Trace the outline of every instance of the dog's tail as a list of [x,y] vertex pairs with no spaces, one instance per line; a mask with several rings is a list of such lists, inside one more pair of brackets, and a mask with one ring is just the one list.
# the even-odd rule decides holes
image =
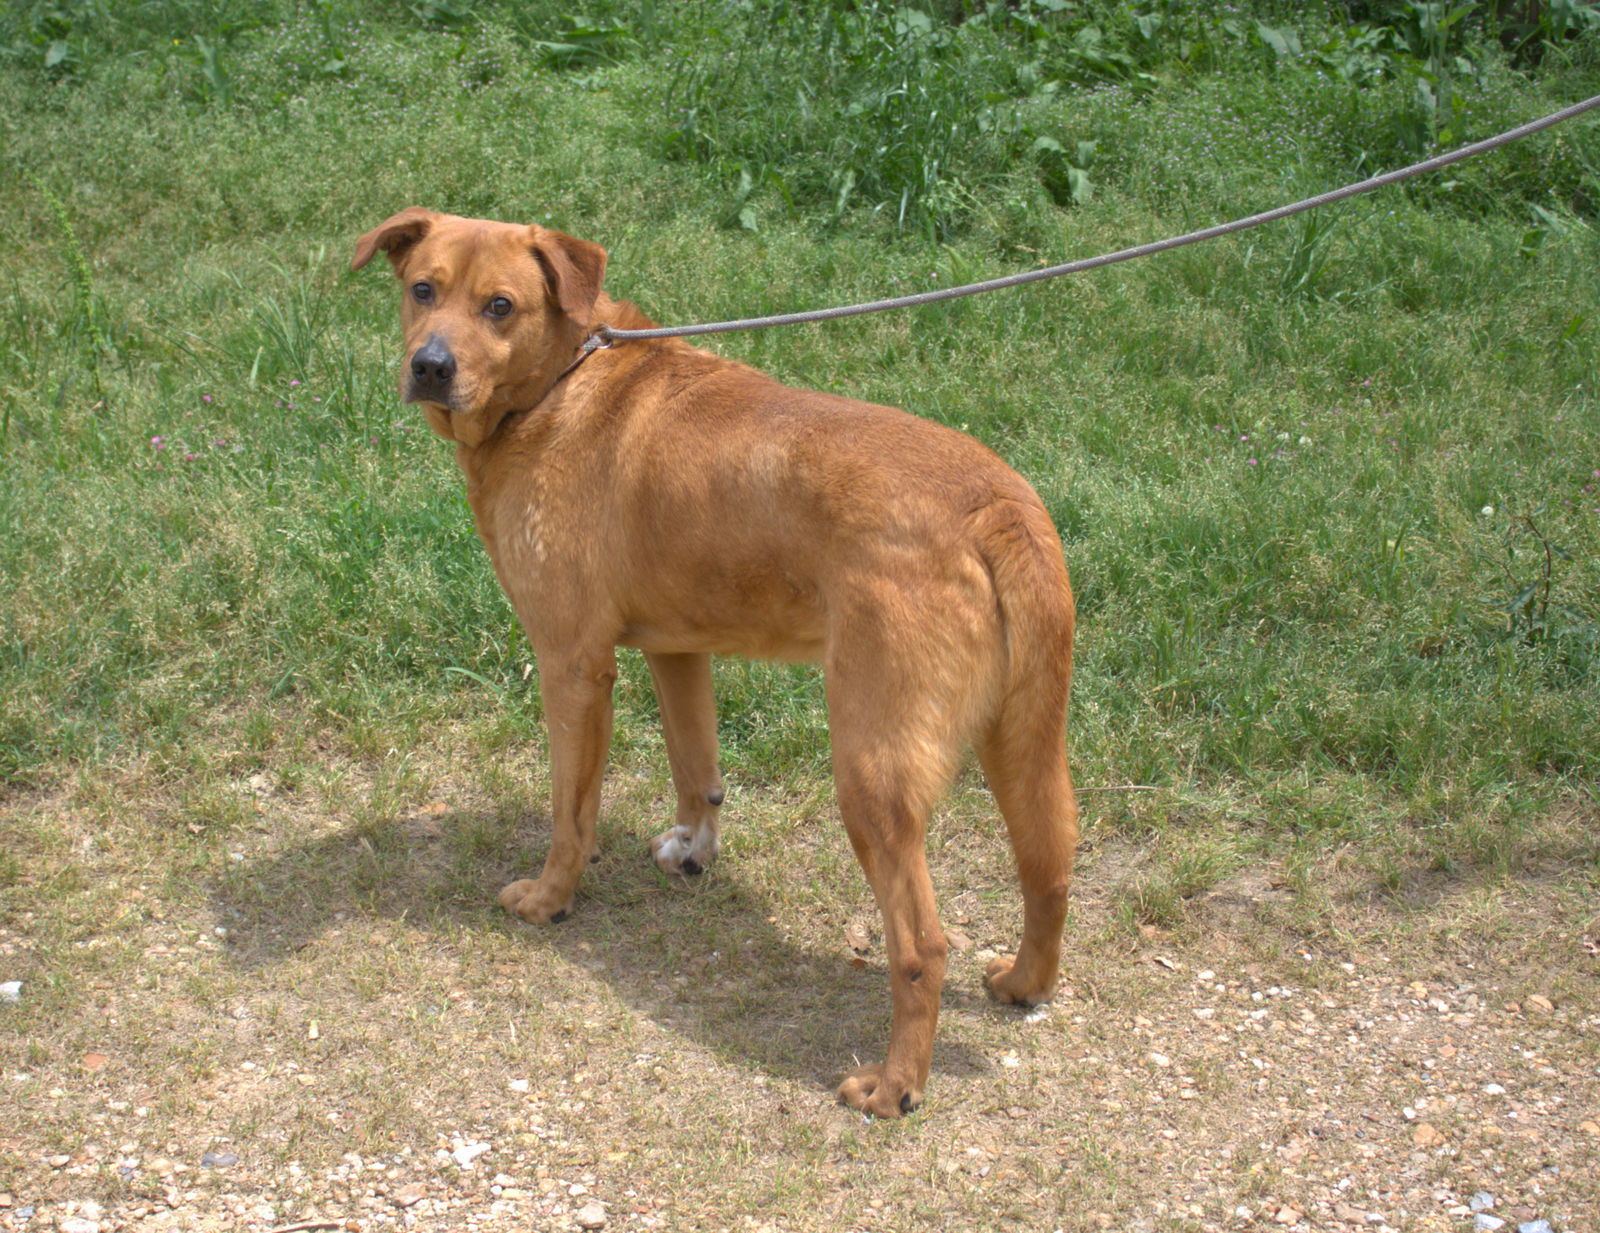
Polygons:
[[1007,499],[994,502],[980,514],[979,548],[992,580],[1005,639],[1005,662],[997,698],[996,717],[1009,717],[1013,725],[1031,715],[1030,732],[1015,735],[1029,741],[1042,740],[1045,734],[1037,725],[1048,725],[1063,744],[1076,611],[1060,541],[1046,511],[1030,491],[1028,500]]

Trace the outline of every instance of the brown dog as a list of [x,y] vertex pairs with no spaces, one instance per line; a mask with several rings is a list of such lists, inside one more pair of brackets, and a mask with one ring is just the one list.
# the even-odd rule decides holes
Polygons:
[[604,249],[545,228],[464,219],[411,207],[360,238],[352,267],[385,252],[402,286],[405,350],[400,394],[421,405],[435,433],[455,442],[477,528],[537,656],[553,775],[553,840],[541,876],[507,885],[499,902],[526,921],[558,921],[570,911],[581,872],[595,854],[596,820],[610,735],[617,645],[643,650],[657,690],[677,802],[675,825],[651,843],[657,863],[669,872],[696,874],[716,855],[721,801],[711,653],[823,662],[839,813],[883,915],[893,1011],[887,1061],[854,1070],[838,1089],[848,1105],[892,1118],[918,1105],[928,1076],[947,954],[924,854],[925,818],[967,743],[973,744],[1010,832],[1025,904],[1019,953],[990,963],[987,986],[1002,1002],[1041,1003],[1054,993],[1078,826],[1064,743],[1074,608],[1059,541],[1044,507],[1026,482],[972,438],[897,410],[784,386],[754,370],[674,340],[625,342],[586,354],[579,348],[596,326],[648,327],[640,312],[603,294]]

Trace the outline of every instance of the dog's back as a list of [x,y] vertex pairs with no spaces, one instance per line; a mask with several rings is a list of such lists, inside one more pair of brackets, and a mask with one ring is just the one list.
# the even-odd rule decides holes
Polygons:
[[[623,644],[658,651],[694,651],[785,659],[822,659],[830,629],[867,591],[889,606],[896,582],[924,596],[932,585],[948,590],[952,608],[928,615],[939,625],[966,623],[973,642],[990,640],[989,612],[1019,627],[1007,640],[1055,642],[1055,676],[1070,662],[1071,598],[1059,543],[1044,507],[1024,480],[973,438],[897,409],[789,387],[745,366],[669,339],[602,354],[534,413],[506,422],[468,469],[480,527],[507,585],[538,586],[546,614],[569,594],[593,617],[597,610],[615,614]],[[592,551],[597,539],[614,546],[605,554]]]

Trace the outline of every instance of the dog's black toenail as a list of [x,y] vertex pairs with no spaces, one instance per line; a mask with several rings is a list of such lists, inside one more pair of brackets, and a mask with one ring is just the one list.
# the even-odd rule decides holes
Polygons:
[[599,863],[600,859],[600,854],[596,851],[589,859],[590,863],[593,864]]
[[681,863],[681,870],[683,874],[691,876],[698,875],[703,872],[703,867],[696,861],[692,858],[685,858]]
[[567,919],[569,912],[564,909],[554,914],[550,919],[550,923],[559,923]]
[[716,789],[707,793],[707,802],[714,807],[720,807],[726,797],[722,789]]
[[901,1112],[904,1114],[912,1112],[917,1106],[910,1092],[906,1092],[902,1097],[900,1103]]

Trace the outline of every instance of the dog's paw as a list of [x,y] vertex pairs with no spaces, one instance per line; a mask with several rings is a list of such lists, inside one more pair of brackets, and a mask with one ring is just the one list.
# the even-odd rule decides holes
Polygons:
[[558,923],[570,913],[573,897],[570,891],[563,895],[544,885],[543,879],[522,879],[508,885],[500,893],[499,902],[508,912],[532,923]]
[[898,1118],[915,1110],[922,1103],[923,1093],[908,1085],[886,1081],[884,1074],[886,1067],[882,1064],[871,1064],[858,1068],[846,1077],[836,1092],[841,1102],[870,1116],[881,1118]]
[[707,843],[705,835],[698,835],[689,826],[677,825],[652,839],[650,846],[653,859],[662,870],[669,873],[690,876],[701,874],[716,855],[719,846],[715,833],[711,834]]
[[1026,973],[1017,971],[1015,956],[998,956],[989,963],[983,979],[992,997],[1003,1003],[1030,1006],[1040,1005],[1051,1000],[1057,983],[1054,975],[1047,981],[1029,981]]

